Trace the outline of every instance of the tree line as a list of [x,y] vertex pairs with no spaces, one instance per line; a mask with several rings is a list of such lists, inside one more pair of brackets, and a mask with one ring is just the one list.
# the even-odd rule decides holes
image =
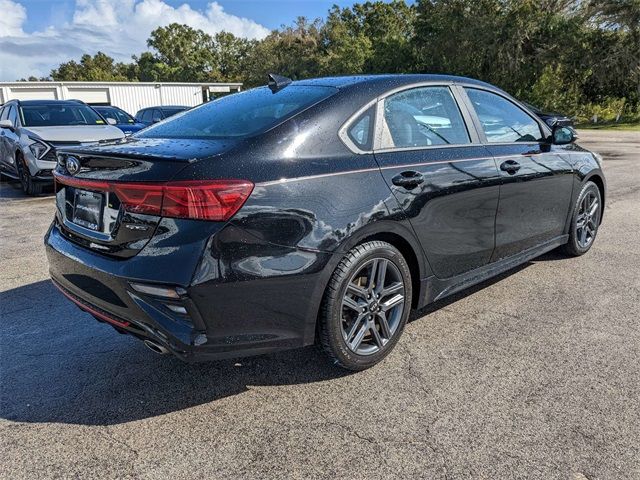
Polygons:
[[325,18],[312,21],[301,17],[292,25],[275,30],[262,40],[249,40],[224,32],[212,35],[185,25],[173,24],[153,30],[147,42],[148,50],[132,57],[132,62],[118,62],[101,52],[64,63],[50,73],[53,80],[118,81],[244,82],[245,88],[265,84],[267,73],[276,73],[296,79],[320,76],[365,73],[446,73],[473,77],[495,84],[521,99],[543,108],[573,115],[584,121],[596,115],[600,119],[640,119],[640,0],[419,0],[410,6],[403,0],[369,1],[344,8],[333,6]]

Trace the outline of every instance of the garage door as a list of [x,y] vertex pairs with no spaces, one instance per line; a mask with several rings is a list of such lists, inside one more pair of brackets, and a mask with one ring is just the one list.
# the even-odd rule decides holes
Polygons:
[[11,88],[9,98],[13,99],[26,100],[53,100],[57,99],[57,89],[54,87],[45,87],[43,88]]
[[90,104],[98,104],[109,105],[110,103],[108,88],[76,88],[70,87],[68,90],[68,99],[75,99],[83,101]]

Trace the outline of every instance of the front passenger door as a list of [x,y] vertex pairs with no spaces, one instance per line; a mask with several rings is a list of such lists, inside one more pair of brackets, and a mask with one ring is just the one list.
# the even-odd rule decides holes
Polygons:
[[496,160],[501,176],[500,198],[496,220],[496,246],[492,261],[513,255],[556,238],[564,233],[572,193],[573,171],[571,165],[560,157],[553,146],[548,143],[539,123],[519,106],[507,98],[490,91],[470,87],[464,88],[474,109],[487,147]]

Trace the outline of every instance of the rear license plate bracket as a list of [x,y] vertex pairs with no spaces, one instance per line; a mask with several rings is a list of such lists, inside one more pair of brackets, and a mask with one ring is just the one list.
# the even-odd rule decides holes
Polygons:
[[102,227],[102,222],[104,199],[104,195],[100,193],[77,189],[75,192],[73,214],[72,222],[93,231],[100,231]]

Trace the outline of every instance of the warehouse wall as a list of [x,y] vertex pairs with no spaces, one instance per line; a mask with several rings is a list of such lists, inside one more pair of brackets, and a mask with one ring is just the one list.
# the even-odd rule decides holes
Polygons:
[[203,100],[202,88],[209,88],[213,91],[220,92],[240,89],[239,85],[228,86],[221,84],[213,86],[194,84],[113,83],[83,82],[74,83],[70,82],[65,83],[53,82],[18,82],[12,83],[0,84],[0,104],[12,99],[76,99],[95,104],[110,104],[119,107],[133,115],[141,108],[164,105],[182,105],[191,107],[201,104]]

